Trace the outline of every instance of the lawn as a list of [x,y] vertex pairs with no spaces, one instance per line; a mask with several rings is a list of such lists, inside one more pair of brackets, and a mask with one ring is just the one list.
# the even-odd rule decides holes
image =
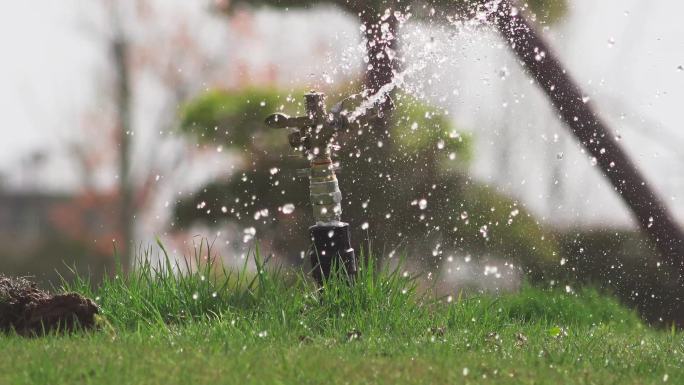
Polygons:
[[144,264],[126,278],[118,275],[92,290],[86,280],[64,287],[93,297],[101,308],[100,330],[63,336],[54,335],[32,338],[0,335],[0,384],[249,384],[639,384],[684,383],[684,334],[671,330],[655,330],[643,325],[636,315],[609,297],[588,289],[574,293],[525,287],[520,293],[501,295],[464,295],[452,298],[438,298],[417,291],[414,279],[399,269],[379,268],[367,260],[354,286],[332,281],[321,293],[302,274],[266,266],[257,255],[257,272],[227,271],[205,262],[191,274],[173,273],[170,265],[156,266]]

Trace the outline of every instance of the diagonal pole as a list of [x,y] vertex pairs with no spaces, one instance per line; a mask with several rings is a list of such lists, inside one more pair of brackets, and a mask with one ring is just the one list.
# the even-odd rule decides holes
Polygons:
[[597,165],[633,214],[643,232],[647,235],[656,247],[664,263],[676,271],[676,278],[681,278],[684,272],[684,233],[673,217],[669,213],[664,203],[619,144],[612,131],[597,113],[591,103],[585,102],[582,91],[566,71],[544,40],[518,10],[507,0],[501,0],[497,10],[492,16],[493,23],[523,66],[533,77],[552,103],[560,117],[579,141],[597,161]]

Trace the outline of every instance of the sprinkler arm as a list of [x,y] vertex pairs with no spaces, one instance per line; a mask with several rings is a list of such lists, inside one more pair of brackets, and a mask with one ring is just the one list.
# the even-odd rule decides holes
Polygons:
[[266,117],[265,124],[271,128],[278,129],[295,129],[288,136],[288,140],[291,146],[307,155],[311,155],[315,158],[329,156],[332,139],[337,132],[346,128],[349,123],[347,117],[343,114],[344,100],[332,107],[330,113],[326,112],[324,103],[325,95],[321,93],[311,92],[305,95],[307,116],[291,117],[282,113],[276,113]]
[[288,115],[281,113],[276,113],[267,117],[265,122],[267,126],[277,129],[290,128],[301,127],[312,124],[310,119],[308,117],[289,117]]

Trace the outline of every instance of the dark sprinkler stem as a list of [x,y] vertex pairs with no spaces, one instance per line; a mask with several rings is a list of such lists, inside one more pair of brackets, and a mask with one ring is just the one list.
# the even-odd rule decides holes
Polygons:
[[320,287],[323,285],[324,281],[330,278],[332,274],[338,274],[339,277],[348,278],[350,283],[353,283],[358,268],[355,252],[351,245],[351,240],[349,224],[342,222],[335,224],[317,224],[309,228],[313,246],[309,253],[309,257],[312,265],[312,275]]
[[543,39],[521,13],[507,0],[502,0],[497,11],[492,16],[492,21],[526,70],[534,77],[540,87],[551,101],[563,122],[568,125],[574,135],[596,160],[601,171],[631,210],[640,227],[658,249],[665,264],[676,270],[680,279],[684,274],[684,234],[675,220],[669,213],[664,203],[650,186],[618,142],[615,136],[594,109],[592,104],[585,99],[579,87],[565,71],[560,62]]

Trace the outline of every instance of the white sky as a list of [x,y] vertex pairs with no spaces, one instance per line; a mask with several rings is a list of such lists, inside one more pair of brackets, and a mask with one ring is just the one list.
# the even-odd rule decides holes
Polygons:
[[0,111],[3,115],[0,135],[0,171],[12,175],[11,169],[18,167],[21,160],[27,153],[40,149],[50,148],[65,140],[63,132],[78,119],[92,89],[89,85],[92,67],[98,53],[95,41],[88,37],[88,24],[79,19],[84,11],[76,0],[53,1],[29,0],[18,2],[5,2],[0,17],[0,45],[3,49],[0,63]]
[[0,149],[0,159],[4,162],[27,150],[33,148],[50,139],[50,134],[37,127],[55,124],[51,120],[64,113],[56,109],[65,104],[69,107],[75,107],[80,103],[84,88],[79,79],[89,55],[81,50],[87,38],[76,21],[75,3],[65,6],[65,2],[41,1],[6,2],[3,6],[4,10],[0,14],[0,46],[4,47],[0,64],[0,82],[3,86],[0,92],[0,109],[3,114],[2,134],[3,140]]

